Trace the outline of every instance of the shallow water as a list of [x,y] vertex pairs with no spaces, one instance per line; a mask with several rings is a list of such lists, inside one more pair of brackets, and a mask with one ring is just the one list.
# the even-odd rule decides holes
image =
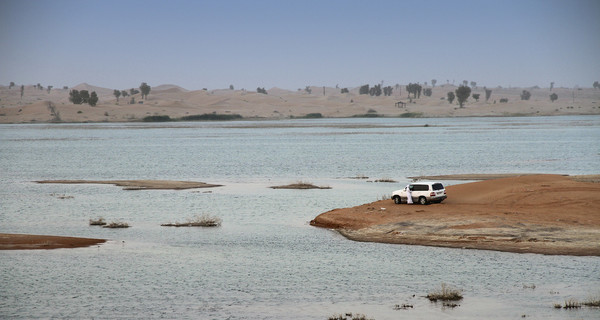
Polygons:
[[[513,172],[578,174],[598,173],[600,166],[600,116],[575,117],[431,119],[340,119],[202,123],[130,124],[0,125],[0,232],[64,235],[112,239],[109,243],[94,248],[0,252],[0,318],[90,318],[325,319],[335,313],[358,312],[377,319],[420,318],[507,319],[526,315],[536,318],[563,319],[599,318],[599,309],[555,310],[552,305],[573,298],[583,300],[600,293],[600,258],[539,255],[352,242],[331,231],[308,226],[310,219],[330,209],[372,202],[409,182],[406,176],[461,173],[502,173]],[[112,185],[81,185],[37,184],[31,181],[48,179],[164,179],[201,181],[226,185],[219,188],[177,191],[163,190],[127,191]],[[422,297],[445,282],[463,290],[464,297],[458,308],[445,308]],[[161,228],[160,223],[181,221],[204,212],[223,218],[220,228]],[[333,187],[328,190],[274,190],[267,187],[300,180]],[[128,229],[105,229],[87,226],[88,219],[100,217],[128,222],[134,226]],[[358,175],[398,180],[395,185],[348,178]],[[395,311],[393,305],[408,303],[415,308]],[[74,197],[60,200],[61,194]]]

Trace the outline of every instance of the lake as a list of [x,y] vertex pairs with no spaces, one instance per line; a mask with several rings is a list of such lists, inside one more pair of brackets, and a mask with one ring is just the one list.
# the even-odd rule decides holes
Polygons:
[[[557,310],[552,306],[571,298],[581,301],[600,294],[600,257],[573,257],[352,242],[329,230],[310,227],[308,222],[323,211],[376,201],[409,183],[408,176],[469,173],[520,173],[599,174],[600,165],[600,115],[553,117],[422,119],[334,119],[216,122],[48,124],[0,125],[0,232],[78,236],[110,239],[109,243],[89,248],[29,251],[0,251],[0,318],[89,318],[269,319],[326,319],[336,313],[360,313],[376,319],[501,319],[526,317],[552,319],[598,319],[599,309]],[[225,185],[211,189],[127,191],[112,185],[37,184],[33,181],[54,179],[115,180],[137,179],[188,180]],[[463,291],[464,298],[455,309],[429,302],[424,296],[444,282]],[[217,228],[161,228],[162,223],[181,221],[205,213],[222,218],[224,224]],[[268,187],[298,181],[332,187],[325,190],[275,190]],[[133,225],[127,229],[106,229],[88,226],[88,220],[100,217]],[[393,310],[396,304],[412,304],[408,310]],[[398,183],[377,183],[372,181],[386,178]],[[444,181],[446,185],[464,182]]]

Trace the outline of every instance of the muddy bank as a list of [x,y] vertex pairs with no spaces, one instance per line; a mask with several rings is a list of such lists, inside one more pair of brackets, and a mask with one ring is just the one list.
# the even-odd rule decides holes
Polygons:
[[18,234],[14,234],[0,233],[0,250],[20,250],[43,249],[71,248],[86,247],[99,244],[106,242],[106,239],[81,238],[77,237],[68,237],[58,236],[40,235]]
[[492,250],[512,252],[563,255],[585,255],[600,256],[600,184],[579,181],[570,177],[558,175],[525,175],[456,185],[447,187],[448,199],[441,204],[421,205],[395,205],[392,200],[383,200],[351,208],[337,209],[319,215],[310,223],[314,226],[335,229],[351,240],[362,241]]

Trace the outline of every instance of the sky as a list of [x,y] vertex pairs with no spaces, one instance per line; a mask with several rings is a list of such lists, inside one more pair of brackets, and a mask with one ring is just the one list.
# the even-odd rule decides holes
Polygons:
[[254,90],[258,87],[295,90],[307,86],[350,87],[381,83],[388,85],[431,82],[460,84],[464,80],[477,82],[478,86],[547,87],[554,81],[556,87],[591,87],[593,82],[600,80],[600,0],[431,0],[425,1],[381,0],[344,1],[312,0],[199,1],[55,0],[0,0],[0,85],[17,84],[36,84],[71,87],[83,83],[114,89],[138,88],[142,81],[152,86],[175,84],[190,90],[230,88]]

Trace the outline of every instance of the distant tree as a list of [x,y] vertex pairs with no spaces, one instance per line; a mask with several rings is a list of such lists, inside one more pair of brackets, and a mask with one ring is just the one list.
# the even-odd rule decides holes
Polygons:
[[384,96],[391,96],[393,91],[393,87],[389,86],[383,88]]
[[[596,80],[593,84],[593,88],[596,89],[600,89],[600,83],[597,81]],[[14,84],[14,83],[11,82],[11,84],[15,85]]]
[[234,86],[231,84],[229,87],[230,90],[234,90]]
[[98,101],[98,97],[95,91],[92,91],[92,92],[88,100],[88,104],[91,106],[96,106],[96,105]]
[[490,89],[486,89],[488,88],[484,87],[485,93],[486,102],[488,101],[491,96],[492,90]]
[[63,86],[63,90],[67,90],[70,88],[67,86]]
[[264,87],[262,88],[258,87],[257,89],[257,93],[268,94]]
[[531,93],[529,91],[525,90],[523,90],[520,96],[521,98],[521,100],[529,100],[531,96]]
[[477,83],[475,81],[471,81],[470,84],[473,89],[477,89],[476,88]]
[[463,80],[463,86],[468,86],[468,81],[467,80]]
[[414,98],[417,98],[417,94],[418,95],[420,99],[420,97],[422,89],[422,86],[417,83],[409,83],[406,87],[406,89],[410,97],[411,92],[412,93]]
[[43,88],[41,84],[39,83],[37,83],[36,88],[40,90],[43,90]]
[[313,93],[312,92],[312,88],[311,90],[310,86],[306,86],[304,90],[309,94]]
[[81,90],[79,93],[82,100],[82,104],[83,102],[84,104],[89,102],[90,95],[88,91],[86,90]]
[[431,88],[427,88],[423,90],[423,95],[428,96],[426,97],[431,97],[432,93],[432,89]]
[[115,89],[113,92],[113,94],[116,98],[117,99],[117,103],[119,102],[119,98],[122,94],[123,93],[119,90]]
[[471,93],[471,88],[463,85],[464,86],[461,86],[457,89],[455,91],[457,100],[461,108],[462,108],[464,104],[467,100]]
[[550,91],[552,91],[554,86],[554,82],[551,82],[550,85]]
[[369,85],[367,84],[362,86],[361,86],[359,90],[359,94],[361,95],[365,94],[369,94]]
[[48,85],[47,88],[47,93],[51,93],[50,92],[53,87],[54,86]]
[[20,94],[21,100],[24,94],[24,85],[21,85],[20,90]]
[[550,96],[551,103],[552,102],[553,102],[557,100],[558,98],[557,94],[556,93],[552,93]]
[[435,89],[435,86],[437,82],[437,80],[436,79],[432,79],[431,82],[432,85]]
[[369,95],[372,96],[380,96],[382,92],[381,85],[382,84],[378,84],[371,87],[371,89],[369,91]]
[[136,94],[140,93],[140,91],[136,89],[132,88],[131,88],[129,92],[130,92],[130,96],[131,94],[132,96]]
[[477,103],[480,97],[480,94],[472,94],[472,96],[476,101]]
[[128,92],[126,90],[122,90],[121,92],[121,96],[125,97],[129,96]]
[[135,98],[132,96],[129,102],[129,104],[135,104]]
[[82,104],[83,100],[82,99],[79,91],[77,90],[71,90],[69,94],[69,101],[73,103],[74,104]]
[[10,82],[9,87],[9,89],[13,89],[11,88],[15,86],[15,83],[14,82]]
[[141,96],[142,99],[147,99],[147,97],[151,90],[151,88],[146,82],[142,82],[139,88],[141,92],[142,95]]
[[455,96],[454,92],[448,92],[447,95],[447,99],[450,104],[452,104],[455,98]]
[[508,103],[508,99],[506,98],[502,98],[498,101],[501,103]]
[[349,92],[348,88],[342,88],[341,91],[342,95],[344,93],[349,93]]

